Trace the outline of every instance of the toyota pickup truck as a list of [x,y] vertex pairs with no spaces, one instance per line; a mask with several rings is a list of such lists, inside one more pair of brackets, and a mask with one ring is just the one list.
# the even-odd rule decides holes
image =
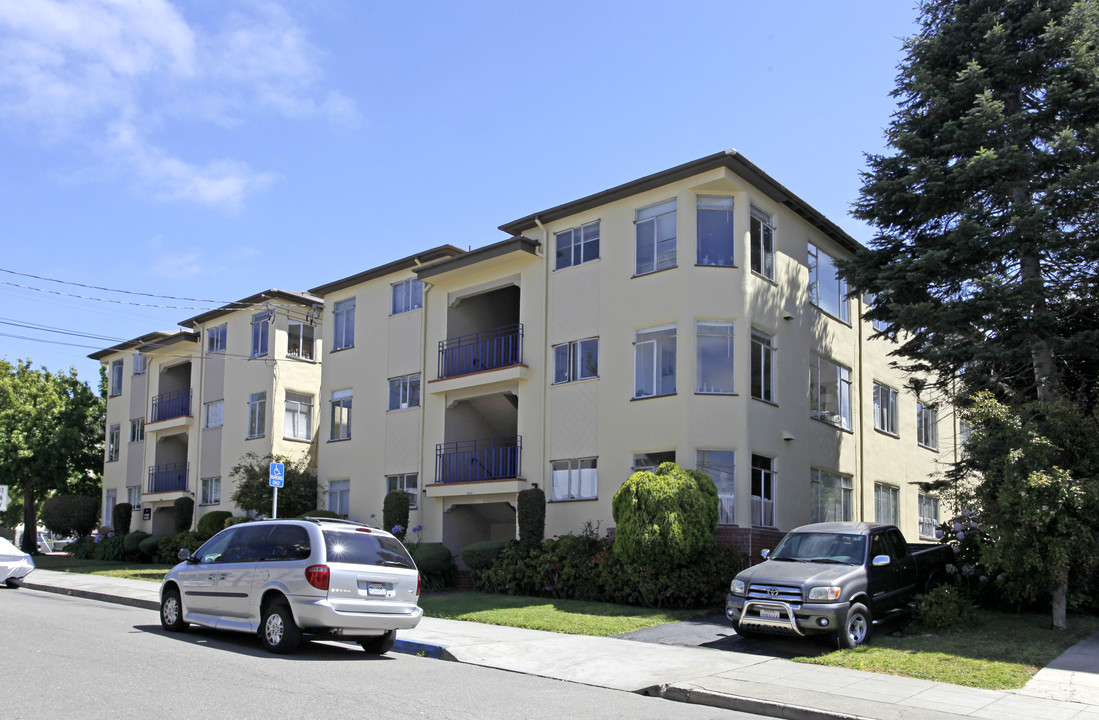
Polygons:
[[797,635],[830,634],[841,648],[853,648],[867,641],[873,625],[907,609],[914,596],[947,581],[946,567],[954,560],[950,547],[937,544],[909,545],[899,530],[893,525],[845,522],[813,524],[799,527],[788,533],[772,552],[762,551],[766,561],[740,572],[731,583],[725,611],[737,634],[770,633]]

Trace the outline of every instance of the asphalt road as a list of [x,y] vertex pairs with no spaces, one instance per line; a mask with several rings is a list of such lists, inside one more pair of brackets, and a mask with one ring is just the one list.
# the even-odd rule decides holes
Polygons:
[[412,717],[499,720],[519,718],[566,720],[573,718],[719,718],[738,720],[757,716],[409,655],[369,656],[357,646],[328,642],[307,644],[298,655],[276,657],[265,652],[253,636],[195,630],[180,635],[163,632],[153,611],[28,590],[0,589],[0,715],[10,720],[109,717],[115,720],[173,718],[380,718]]

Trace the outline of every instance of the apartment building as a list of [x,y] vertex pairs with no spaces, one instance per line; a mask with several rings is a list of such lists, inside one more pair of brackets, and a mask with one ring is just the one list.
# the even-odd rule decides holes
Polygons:
[[136,508],[131,527],[158,534],[174,532],[174,501],[182,496],[195,499],[195,522],[208,510],[235,510],[230,498],[236,486],[228,471],[249,451],[261,457],[270,454],[315,460],[317,417],[313,409],[321,383],[320,358],[323,344],[318,329],[322,306],[321,298],[302,293],[269,290],[182,321],[183,331],[151,333],[90,355],[108,366],[108,389],[102,518],[109,524],[115,503],[128,502]]

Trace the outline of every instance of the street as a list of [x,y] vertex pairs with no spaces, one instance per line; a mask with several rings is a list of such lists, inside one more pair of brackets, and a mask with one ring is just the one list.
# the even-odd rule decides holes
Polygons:
[[356,646],[328,642],[307,644],[296,656],[269,656],[252,636],[196,630],[177,635],[163,632],[154,611],[28,590],[0,589],[0,691],[3,697],[2,715],[13,720],[67,717],[149,718],[204,717],[260,718],[286,717],[548,718],[753,718],[757,716],[410,655],[369,656]]

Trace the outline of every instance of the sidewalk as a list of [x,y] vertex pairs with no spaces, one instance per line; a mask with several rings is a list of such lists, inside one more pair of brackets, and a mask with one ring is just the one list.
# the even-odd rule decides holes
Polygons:
[[[793,720],[913,720],[963,718],[993,718],[997,720],[1099,720],[1099,634],[1073,647],[1018,691],[990,691],[887,675],[795,663],[787,660],[712,649],[654,644],[622,639],[578,636],[424,617],[417,629],[400,632],[394,650],[498,669]],[[91,575],[37,570],[27,577],[26,588],[96,599],[155,610],[159,608],[157,583]]]

